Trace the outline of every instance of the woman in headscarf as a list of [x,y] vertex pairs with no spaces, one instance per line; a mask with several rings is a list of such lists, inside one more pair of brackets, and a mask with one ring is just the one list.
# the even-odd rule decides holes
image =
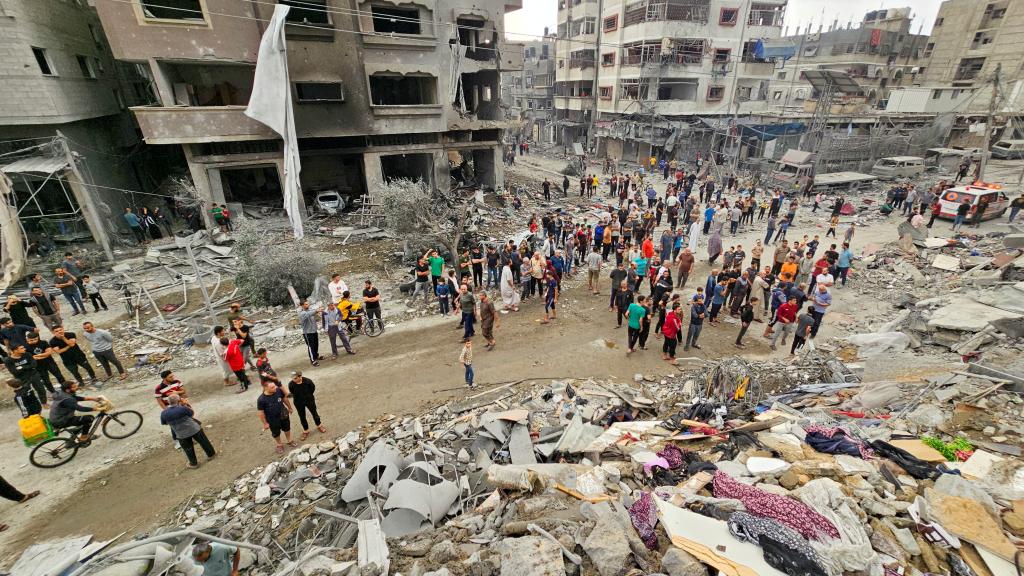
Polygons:
[[141,223],[144,228],[149,234],[153,240],[161,239],[163,235],[158,224],[149,211],[147,207],[142,207],[140,217]]
[[709,235],[708,240],[707,252],[709,259],[709,264],[714,265],[714,261],[722,254],[722,250],[721,227],[714,227]]
[[514,277],[510,264],[506,262],[502,269],[500,281],[500,289],[505,311],[518,311],[518,305],[520,301],[519,293],[515,284]]

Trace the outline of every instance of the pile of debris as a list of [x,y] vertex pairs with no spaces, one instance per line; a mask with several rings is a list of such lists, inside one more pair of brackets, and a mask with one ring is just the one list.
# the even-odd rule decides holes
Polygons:
[[871,272],[860,276],[859,291],[900,308],[895,317],[888,317],[870,333],[858,334],[846,340],[860,347],[862,356],[873,356],[883,352],[933,345],[963,356],[976,355],[984,346],[997,345],[1012,351],[1024,350],[1024,275],[1024,254],[1020,234],[993,233],[983,236],[959,235],[950,239],[931,237],[906,223],[900,225],[901,241],[881,247],[873,246],[866,250],[862,261]]
[[[38,544],[22,560],[44,566],[45,551],[56,549],[84,559],[73,576],[108,574],[195,574],[187,549],[198,537],[243,546],[241,572],[249,576],[320,575],[509,576],[664,574],[671,576],[727,575],[954,574],[1012,574],[1016,545],[1024,535],[1024,467],[1020,459],[1023,378],[979,365],[928,383],[859,382],[855,373],[834,357],[813,351],[792,367],[770,362],[754,367],[733,358],[659,381],[638,375],[634,383],[588,380],[509,383],[410,417],[383,416],[335,440],[305,445],[219,491],[192,497],[166,529],[103,553],[106,542],[84,549],[89,540]],[[768,392],[778,385],[756,380],[767,373],[788,375],[791,385],[783,392]],[[747,395],[761,389],[760,400]]]

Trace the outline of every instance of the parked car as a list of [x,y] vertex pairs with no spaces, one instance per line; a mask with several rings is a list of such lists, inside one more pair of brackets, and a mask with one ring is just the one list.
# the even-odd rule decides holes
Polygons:
[[925,160],[919,157],[907,156],[895,156],[886,158],[879,159],[872,168],[870,172],[880,178],[886,179],[905,178],[914,177],[925,171]]
[[346,208],[347,204],[346,199],[335,190],[319,192],[316,197],[316,205],[317,209],[332,215],[342,212]]
[[1024,158],[1024,140],[1000,140],[992,148],[992,156],[996,158],[1005,159],[1015,159]]

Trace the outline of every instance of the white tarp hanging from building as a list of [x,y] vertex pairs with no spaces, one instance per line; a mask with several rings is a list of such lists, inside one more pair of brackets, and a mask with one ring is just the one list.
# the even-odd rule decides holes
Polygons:
[[11,203],[14,194],[10,179],[4,174],[0,172],[0,275],[0,291],[5,290],[24,275],[26,267],[26,257],[24,240],[22,228],[18,219],[16,207]]
[[301,168],[295,127],[288,67],[285,34],[286,17],[290,6],[277,5],[269,25],[262,38],[259,49],[252,93],[245,114],[270,128],[280,135],[284,142],[284,207],[292,224],[294,237],[300,240],[304,235],[304,231],[299,201],[301,194],[299,175]]

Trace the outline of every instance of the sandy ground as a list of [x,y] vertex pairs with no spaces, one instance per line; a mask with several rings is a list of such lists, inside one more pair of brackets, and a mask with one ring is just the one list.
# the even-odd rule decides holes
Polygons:
[[[196,470],[184,469],[185,457],[172,447],[168,431],[159,425],[159,410],[150,394],[157,380],[103,391],[119,407],[141,410],[146,418],[141,432],[126,440],[100,439],[59,470],[41,470],[28,465],[28,452],[16,434],[6,434],[0,444],[3,477],[22,490],[41,489],[42,495],[24,506],[0,505],[0,521],[12,525],[0,544],[2,565],[27,545],[47,538],[90,533],[102,538],[144,530],[166,520],[167,512],[199,492],[218,491],[236,477],[276,459],[269,433],[263,432],[255,413],[256,389],[242,395],[224,387],[212,359],[209,367],[177,372],[189,390],[197,413],[220,456]],[[412,414],[448,399],[466,395],[458,359],[460,331],[455,330],[456,319],[434,316],[407,322],[372,340],[362,336],[354,341],[358,354],[310,368],[302,342],[271,359],[281,375],[300,368],[316,382],[320,412],[331,439],[385,414]],[[538,324],[543,313],[537,301],[526,302],[519,313],[501,315],[496,351],[483,351],[481,338],[477,338],[476,381],[483,386],[526,378],[631,378],[636,373],[660,375],[677,370],[660,359],[661,340],[651,339],[648,350],[625,356],[625,329],[614,329],[614,315],[607,310],[608,279],[602,278],[602,296],[593,296],[571,280],[560,303],[558,320],[547,326]],[[846,333],[842,315],[869,315],[884,320],[891,310],[888,304],[860,294],[855,277],[849,288],[837,290],[833,314],[827,316],[819,340]],[[908,363],[899,358],[866,366],[866,379],[925,376],[945,368],[946,361],[907,354]],[[738,353],[732,344],[739,326],[728,319],[718,327],[706,327],[700,339],[703,349],[687,356],[713,359]],[[896,217],[858,230],[854,240],[855,253],[867,244],[895,240]],[[825,214],[803,209],[789,238],[824,233]],[[517,173],[556,173],[564,163],[537,156],[517,158]],[[743,356],[753,360],[772,355],[756,324],[748,335]],[[748,250],[763,235],[763,225],[722,240],[726,246],[741,242]],[[709,270],[703,247],[687,288],[702,284]],[[0,412],[1,421],[14,422],[18,416],[10,407]],[[981,230],[1006,230],[1002,221],[986,223]]]

